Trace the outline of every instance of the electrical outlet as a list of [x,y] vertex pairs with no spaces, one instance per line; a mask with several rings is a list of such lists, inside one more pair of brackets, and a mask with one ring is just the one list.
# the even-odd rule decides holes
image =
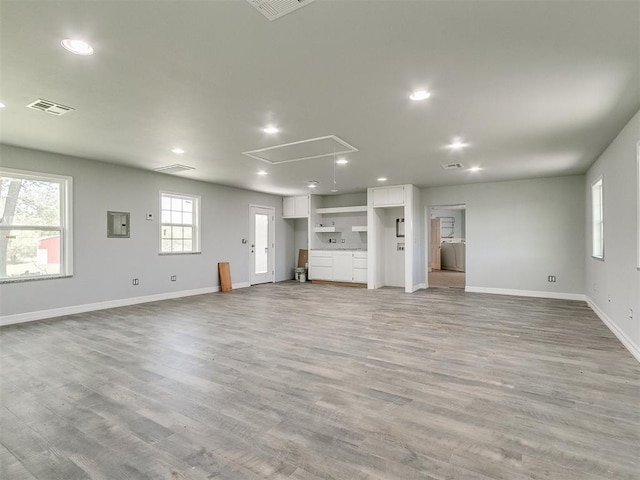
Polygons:
[[173,282],[177,281],[177,277],[176,275],[172,275],[170,279],[171,279],[172,283]]
[[132,281],[132,285],[136,285],[135,286],[139,285],[139,280],[138,278],[134,278]]
[[608,302],[611,302],[611,295],[608,295],[607,300],[608,298]]
[[633,309],[630,308],[629,311],[628,316],[631,320],[633,317]]
[[345,243],[345,239],[341,239],[341,243]]
[[556,281],[556,276],[554,275],[549,275],[548,278],[548,282],[555,283]]
[[153,213],[147,213],[146,216],[146,220],[153,220],[154,216]]

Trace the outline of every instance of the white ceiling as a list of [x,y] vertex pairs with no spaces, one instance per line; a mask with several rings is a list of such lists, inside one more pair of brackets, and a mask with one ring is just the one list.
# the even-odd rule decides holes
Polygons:
[[[334,134],[360,150],[336,170],[339,193],[361,191],[384,175],[390,184],[412,183],[422,187],[584,173],[640,106],[640,1],[496,1],[320,0],[270,23],[245,0],[215,1],[0,1],[0,101],[7,105],[0,112],[0,142],[148,169],[179,163],[196,167],[180,176],[278,194],[306,193],[306,179],[321,182],[315,193],[328,193],[332,187],[332,157],[272,165],[245,156],[240,152]],[[59,118],[24,107],[39,97],[77,109]],[[62,38],[82,38],[94,45],[94,56],[74,56],[59,46]],[[459,154],[443,147],[458,135],[471,145]],[[454,162],[483,167],[483,171],[443,170],[439,165]],[[427,88],[433,95],[424,102],[411,102],[407,96],[416,88]],[[260,131],[268,123],[278,124],[282,132],[272,137]],[[179,157],[169,150],[178,145],[187,151]],[[258,176],[255,172],[266,167],[270,175]]]

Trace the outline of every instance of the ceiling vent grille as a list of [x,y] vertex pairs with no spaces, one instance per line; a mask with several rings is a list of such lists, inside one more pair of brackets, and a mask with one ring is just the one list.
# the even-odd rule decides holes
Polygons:
[[156,168],[154,170],[161,173],[174,174],[183,172],[195,169],[195,167],[188,166],[180,164],[174,164],[170,165]]
[[244,152],[241,153],[250,157],[267,163],[274,164],[285,163],[304,160],[308,160],[356,152],[359,150],[335,135],[326,136],[315,138]]
[[73,108],[43,99],[39,99],[26,106],[32,109],[37,110],[48,113],[53,115],[60,116],[74,110]]
[[461,169],[463,168],[463,164],[459,163],[451,163],[447,164],[442,164],[441,166],[444,170]]
[[296,10],[313,2],[315,0],[246,0],[252,5],[268,19],[272,21]]

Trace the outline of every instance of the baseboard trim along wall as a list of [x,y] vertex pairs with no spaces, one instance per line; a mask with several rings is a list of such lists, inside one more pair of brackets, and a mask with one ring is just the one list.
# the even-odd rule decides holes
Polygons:
[[[4,326],[46,319],[81,313],[133,305],[190,296],[220,292],[219,286],[211,287],[196,289],[179,291],[136,297],[86,304],[58,308],[3,316],[0,317],[0,326]],[[237,289],[249,287],[250,283],[245,282],[233,284],[232,288]]]
[[636,345],[623,331],[619,329],[611,319],[597,306],[593,300],[588,297],[587,296],[586,301],[589,306],[618,339],[627,349],[636,360],[640,363],[640,346]]
[[586,301],[586,298],[584,294],[579,294],[559,292],[534,291],[526,290],[506,289],[482,287],[466,286],[465,289],[466,292],[494,294],[503,295],[520,296],[540,298],[545,298],[569,300]]
[[412,286],[412,293],[422,289],[426,289],[427,287],[425,283],[421,283]]

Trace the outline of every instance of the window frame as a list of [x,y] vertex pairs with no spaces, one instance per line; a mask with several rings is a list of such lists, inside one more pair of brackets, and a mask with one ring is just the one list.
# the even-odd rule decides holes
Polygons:
[[58,226],[28,225],[13,226],[0,224],[0,232],[8,231],[17,229],[26,231],[35,230],[45,230],[58,231],[60,235],[60,272],[55,274],[35,275],[0,278],[0,283],[11,283],[27,281],[56,279],[73,276],[73,177],[71,176],[3,167],[0,167],[0,175],[21,178],[28,180],[41,181],[56,183],[60,184],[60,221]]
[[[605,222],[604,217],[604,183],[603,176],[599,175],[591,184],[591,196],[590,194],[591,203],[591,257],[597,260],[604,261],[605,256],[604,233],[604,226]],[[599,245],[600,247],[598,252],[596,252],[596,229],[598,226],[600,240]],[[599,196],[599,218],[596,218],[596,206],[595,202],[596,198],[596,191]]]
[[[159,255],[192,255],[201,253],[201,237],[200,233],[201,219],[201,196],[197,195],[168,191],[159,191]],[[182,224],[164,223],[162,220],[162,201],[165,196],[172,198],[179,198],[183,200],[192,200],[193,204],[192,224]],[[192,251],[162,251],[163,230],[163,226],[191,226],[192,230]]]
[[637,169],[636,182],[637,204],[636,216],[637,230],[637,258],[636,267],[640,272],[640,140],[637,141],[636,148],[636,157]]

